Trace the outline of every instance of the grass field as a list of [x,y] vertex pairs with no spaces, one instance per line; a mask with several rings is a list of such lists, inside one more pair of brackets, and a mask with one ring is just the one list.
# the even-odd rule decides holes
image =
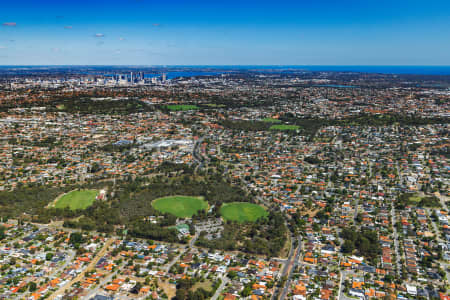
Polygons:
[[424,198],[418,195],[413,195],[409,197],[409,201],[416,203],[416,204],[420,202],[420,201]]
[[82,190],[80,191],[76,190],[68,193],[59,198],[56,202],[55,205],[56,208],[64,208],[68,207],[72,210],[81,209],[85,209],[92,205],[98,193],[98,190]]
[[193,216],[197,211],[207,209],[208,205],[206,201],[204,201],[202,197],[178,196],[170,196],[156,199],[152,202],[152,206],[158,211],[171,214],[181,218],[189,218]]
[[183,111],[194,110],[199,109],[199,107],[195,105],[166,105],[166,108],[172,111]]
[[201,288],[207,291],[211,292],[213,289],[213,282],[210,281],[210,280],[206,280],[202,282],[201,281],[197,282],[191,289],[192,291],[196,291],[197,289]]
[[273,118],[265,118],[261,120],[261,121],[269,123],[281,123],[281,120],[280,120]]
[[206,104],[206,106],[213,108],[220,108],[227,107],[223,104],[214,104],[208,103],[210,104]]
[[233,221],[242,222],[253,222],[262,217],[268,216],[268,212],[262,207],[258,205],[250,203],[244,202],[235,202],[231,203],[227,203],[223,204],[220,210],[221,214],[224,219]]
[[298,130],[300,127],[296,125],[286,125],[280,124],[278,125],[272,125],[270,128],[270,130],[276,130],[285,131],[294,130]]
[[440,207],[442,206],[439,199],[435,196],[420,195],[416,193],[411,193],[413,194],[406,194],[402,196],[407,198],[406,204],[417,206],[432,207]]

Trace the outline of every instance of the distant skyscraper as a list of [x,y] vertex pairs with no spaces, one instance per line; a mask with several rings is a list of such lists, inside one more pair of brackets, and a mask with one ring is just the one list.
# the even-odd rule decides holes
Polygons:
[[167,79],[167,75],[168,74],[164,73],[162,75],[162,80],[164,83]]

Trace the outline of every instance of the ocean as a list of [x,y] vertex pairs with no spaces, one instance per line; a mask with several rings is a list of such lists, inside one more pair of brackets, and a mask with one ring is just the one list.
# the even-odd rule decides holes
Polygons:
[[138,66],[58,66],[55,65],[51,66],[0,66],[0,73],[26,73],[34,71],[45,73],[47,71],[60,71],[69,70],[78,71],[81,73],[97,73],[102,71],[108,73],[114,70],[114,73],[140,70],[145,72],[148,77],[157,76],[163,73],[167,73],[168,78],[186,77],[195,76],[216,75],[236,71],[270,72],[277,73],[283,72],[318,71],[370,73],[391,74],[441,75],[450,75],[450,66],[409,66],[353,65],[254,65],[198,65],[194,66],[190,65]]
[[[289,73],[302,71],[323,72],[344,72],[367,73],[392,74],[403,74],[426,75],[450,75],[450,66],[173,66],[178,69],[184,67],[190,69],[186,71],[166,71],[167,77],[169,79],[182,77],[203,76],[213,76],[231,72],[241,71],[250,70],[248,71],[279,73],[285,72]],[[161,76],[161,74],[145,74],[146,78]],[[208,69],[196,71],[195,69]],[[171,66],[164,66],[169,69]]]
[[[450,75],[450,66],[392,66],[370,65],[366,66],[362,65],[287,65],[275,65],[259,66],[255,65],[229,66],[212,65],[210,66],[185,66],[184,67],[195,68],[203,68],[227,70],[249,70],[272,71],[299,71],[303,70],[308,71],[318,71],[347,72],[370,73],[393,74],[406,74],[429,75]],[[182,67],[184,66],[173,66],[174,67]]]

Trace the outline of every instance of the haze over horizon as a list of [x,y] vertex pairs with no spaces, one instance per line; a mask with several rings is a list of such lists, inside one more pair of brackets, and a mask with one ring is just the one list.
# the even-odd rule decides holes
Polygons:
[[229,1],[222,3],[214,3],[203,1],[172,1],[168,3],[147,0],[97,1],[35,1],[28,0],[3,3],[0,15],[0,65],[423,65],[450,65],[450,41],[445,34],[450,28],[450,2],[441,0],[427,1],[380,1],[304,1]]

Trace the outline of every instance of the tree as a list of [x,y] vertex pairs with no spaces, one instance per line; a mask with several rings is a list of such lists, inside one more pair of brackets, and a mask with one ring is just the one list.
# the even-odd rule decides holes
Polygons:
[[320,225],[318,223],[314,223],[312,227],[315,232],[321,231],[320,230]]
[[83,237],[81,233],[77,232],[72,232],[69,239],[69,244],[71,244],[75,246],[81,244],[83,241]]
[[227,276],[231,279],[233,279],[237,276],[237,272],[235,271],[230,271]]
[[363,217],[361,213],[358,213],[356,219],[357,222],[360,223],[363,221]]
[[0,226],[0,240],[3,240],[6,236],[5,232],[5,228],[2,226]]
[[246,297],[250,296],[252,292],[251,286],[249,285],[247,285],[241,292],[241,296],[245,298]]
[[37,286],[35,282],[31,282],[28,284],[28,288],[30,292],[32,292],[36,291],[37,287]]
[[135,286],[132,288],[131,293],[135,294],[139,294],[140,291],[142,287],[142,284],[139,282],[137,282]]
[[92,173],[96,173],[101,170],[101,169],[100,165],[96,162],[94,162],[91,167],[90,172]]
[[49,252],[47,253],[46,254],[46,260],[49,261],[53,258],[54,254],[50,252]]
[[355,248],[353,241],[349,240],[345,240],[342,246],[342,252],[344,253],[351,254]]

